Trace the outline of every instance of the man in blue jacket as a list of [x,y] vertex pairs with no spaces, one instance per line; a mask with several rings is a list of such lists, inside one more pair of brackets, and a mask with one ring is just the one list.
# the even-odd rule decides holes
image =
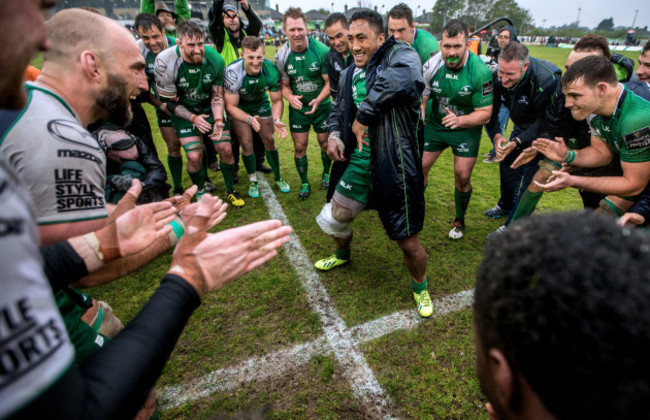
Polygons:
[[427,256],[417,234],[423,228],[424,210],[423,179],[421,164],[422,135],[419,108],[424,83],[418,54],[404,42],[397,41],[392,37],[385,41],[382,18],[376,11],[362,10],[352,15],[348,36],[355,64],[342,72],[339,84],[339,94],[333,106],[329,121],[328,156],[335,162],[332,171],[327,203],[317,218],[319,226],[334,238],[337,250],[333,256],[315,262],[316,268],[326,271],[350,262],[352,234],[350,224],[365,207],[376,208],[389,237],[397,242],[403,252],[405,264],[412,277],[411,283],[419,314],[424,317],[432,316],[433,308],[427,289],[426,270]]

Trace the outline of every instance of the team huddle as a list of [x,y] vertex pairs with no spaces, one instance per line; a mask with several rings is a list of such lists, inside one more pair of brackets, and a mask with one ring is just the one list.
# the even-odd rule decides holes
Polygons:
[[[185,323],[204,294],[216,290],[274,256],[292,230],[276,221],[261,222],[214,234],[206,233],[224,219],[226,206],[243,207],[246,203],[237,190],[240,155],[248,178],[247,200],[260,197],[258,175],[269,172],[281,194],[293,189],[283,178],[276,136],[293,140],[299,200],[310,199],[312,183],[327,191],[326,201],[314,221],[335,243],[335,253],[313,263],[318,270],[328,271],[352,262],[353,222],[364,209],[376,209],[387,236],[401,248],[419,316],[430,317],[434,311],[427,284],[427,254],[418,236],[423,227],[429,171],[446,148],[453,152],[455,216],[447,237],[459,241],[466,233],[465,217],[473,192],[471,179],[484,129],[494,145],[485,162],[499,161],[500,195],[497,205],[485,211],[485,216],[507,220],[492,236],[517,242],[516,230],[527,223],[543,193],[571,187],[579,190],[586,208],[618,217],[621,225],[647,226],[650,214],[650,42],[642,49],[636,74],[631,60],[611,52],[605,38],[589,33],[570,52],[564,73],[550,62],[531,57],[510,25],[498,30],[499,55],[493,70],[469,48],[470,30],[458,19],[446,23],[440,41],[424,30],[415,29],[411,10],[403,3],[392,8],[385,19],[375,11],[362,9],[349,16],[333,12],[324,24],[331,47],[307,36],[307,20],[300,8],[288,8],[281,23],[288,40],[270,62],[258,34],[262,24],[246,0],[239,1],[249,23],[244,27],[235,7],[216,0],[210,10],[209,31],[216,48],[205,45],[205,29],[187,18],[189,12],[144,0],[135,22],[137,41],[112,20],[75,8],[55,13],[43,31],[35,30],[29,48],[45,51],[42,75],[19,92],[6,86],[22,86],[26,57],[15,58],[3,88],[0,121],[0,188],[2,212],[16,217],[3,223],[3,260],[10,276],[27,280],[10,284],[0,299],[4,313],[22,317],[25,327],[2,342],[13,372],[0,383],[12,402],[0,406],[0,415],[81,417],[101,411],[111,418],[152,415],[156,409],[153,386]],[[171,268],[147,306],[126,329],[107,304],[78,289],[106,284],[143,266],[174,247]],[[166,146],[172,198],[163,165],[157,159],[142,102],[155,106],[156,122]],[[322,173],[310,182],[307,149],[312,128],[321,150]],[[3,12],[51,8],[50,2],[10,0]],[[217,189],[209,177],[208,168],[222,172],[225,193],[223,201],[209,194]],[[493,303],[484,298],[475,307],[480,332],[493,328],[478,312]],[[112,398],[99,398],[89,405],[75,404],[88,395],[118,395],[122,404],[111,404]],[[183,186],[183,149],[191,187]],[[595,220],[595,227],[610,232],[606,222]],[[288,126],[283,122],[285,102],[289,105]],[[513,126],[507,139],[504,126],[509,119]],[[132,363],[125,353],[147,363]]]

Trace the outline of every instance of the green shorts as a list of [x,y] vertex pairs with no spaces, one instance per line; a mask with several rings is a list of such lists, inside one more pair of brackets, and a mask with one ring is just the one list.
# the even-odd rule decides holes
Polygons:
[[424,134],[425,138],[424,147],[424,151],[429,152],[437,152],[445,150],[447,147],[451,147],[453,154],[460,157],[470,157],[475,158],[478,154],[481,134],[480,127],[469,129],[449,131],[445,131],[437,130],[434,124],[428,121],[424,128]]
[[[65,324],[70,339],[75,348],[76,358],[77,363],[81,362],[101,348],[109,341],[109,339],[95,331],[95,329],[87,324],[81,319],[87,308],[83,307],[64,290],[59,290],[55,295],[56,302]],[[82,292],[68,287],[67,290],[89,304],[92,304],[92,297]]]
[[315,133],[323,133],[328,132],[328,120],[331,110],[331,103],[328,99],[328,102],[320,104],[317,108],[314,114],[305,115],[305,112],[309,112],[311,108],[305,104],[301,110],[297,110],[290,106],[289,107],[289,113],[290,131],[297,133],[308,132],[311,126],[313,126]]
[[[172,117],[173,126],[179,139],[181,138],[194,137],[200,137],[202,134],[198,128],[196,128],[194,124],[184,119],[173,116]],[[224,122],[224,127],[223,131],[225,132],[230,130],[230,124],[227,118]],[[230,135],[224,135],[221,140],[214,143],[226,142],[230,142]],[[206,121],[213,125],[215,120],[211,114]],[[209,135],[212,131],[208,132],[210,133],[205,133],[205,135]]]
[[237,105],[240,109],[253,116],[265,117],[269,117],[272,115],[271,110],[271,106],[270,101],[266,100],[265,102],[249,103],[243,103],[241,102]]
[[158,109],[156,109],[156,113],[158,125],[160,127],[173,127],[172,116],[169,115],[162,111]]
[[364,145],[360,153],[356,147],[350,158],[349,163],[341,178],[336,186],[336,190],[339,194],[367,205],[372,190],[371,175],[371,167],[370,150],[369,146]]

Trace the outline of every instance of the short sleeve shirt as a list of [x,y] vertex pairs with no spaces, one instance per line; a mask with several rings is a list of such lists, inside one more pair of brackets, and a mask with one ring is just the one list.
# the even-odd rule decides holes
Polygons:
[[439,52],[439,44],[435,37],[427,31],[416,29],[412,46],[418,54],[423,65],[431,58]]
[[[288,42],[283,45],[275,56],[275,64],[280,74],[282,80],[289,80],[292,93],[295,95],[302,95],[302,104],[306,105],[320,94],[325,84],[323,75],[327,75],[327,68],[326,64],[329,48],[320,42],[312,38],[308,38],[308,45],[306,49],[299,53],[293,52],[289,46]],[[329,95],[322,103],[330,103]]]
[[273,63],[266,59],[263,60],[261,71],[258,75],[248,75],[245,70],[243,59],[238,59],[229,65],[226,69],[224,83],[224,88],[226,92],[239,95],[239,108],[249,105],[256,105],[269,104],[268,91],[277,93],[280,89],[280,75]]
[[27,84],[28,102],[25,108],[17,120],[1,139],[0,151],[29,190],[36,207],[36,219],[38,224],[67,223],[108,217],[104,199],[106,157],[98,142],[84,127],[73,109],[58,94],[37,85]]
[[156,87],[159,95],[164,98],[179,98],[179,103],[195,113],[211,113],[210,102],[212,95],[212,86],[223,86],[225,64],[224,59],[212,47],[204,46],[204,57],[201,64],[192,64],[185,62],[177,45],[163,51],[156,57],[154,69],[155,73]]
[[625,88],[621,84],[621,93],[618,99],[615,112],[610,118],[593,114],[587,119],[592,135],[602,138],[615,152],[620,155],[621,161],[633,163],[650,161],[650,102],[646,101]]
[[426,62],[424,69],[425,88],[424,95],[432,97],[432,109],[426,117],[426,124],[432,124],[436,131],[457,133],[475,128],[452,130],[442,125],[442,120],[446,114],[445,108],[449,108],[450,111],[459,116],[468,114],[479,108],[493,105],[493,82],[492,75],[488,67],[478,56],[470,52],[467,61],[460,70],[451,70],[446,67],[441,52]]

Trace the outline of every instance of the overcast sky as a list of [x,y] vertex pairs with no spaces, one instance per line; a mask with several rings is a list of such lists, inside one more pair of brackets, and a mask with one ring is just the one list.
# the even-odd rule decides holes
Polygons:
[[[578,16],[578,8],[581,8],[580,15],[580,25],[592,28],[598,25],[601,20],[613,17],[615,26],[631,26],[634,20],[636,10],[638,10],[635,26],[650,26],[650,2],[645,0],[518,0],[518,4],[531,12],[537,26],[562,25],[568,23],[575,22]],[[296,0],[270,0],[272,9],[278,3],[281,12],[291,6],[299,6],[306,10],[322,7],[331,10],[334,2],[334,11],[342,11],[346,3],[350,7],[354,7],[358,4],[356,0],[320,0],[307,2]],[[362,0],[367,3],[377,6],[379,11],[387,11],[401,0]],[[434,1],[402,0],[407,4],[418,14],[422,14],[422,5],[426,4],[430,11],[433,7]],[[305,6],[306,2],[310,6]]]

